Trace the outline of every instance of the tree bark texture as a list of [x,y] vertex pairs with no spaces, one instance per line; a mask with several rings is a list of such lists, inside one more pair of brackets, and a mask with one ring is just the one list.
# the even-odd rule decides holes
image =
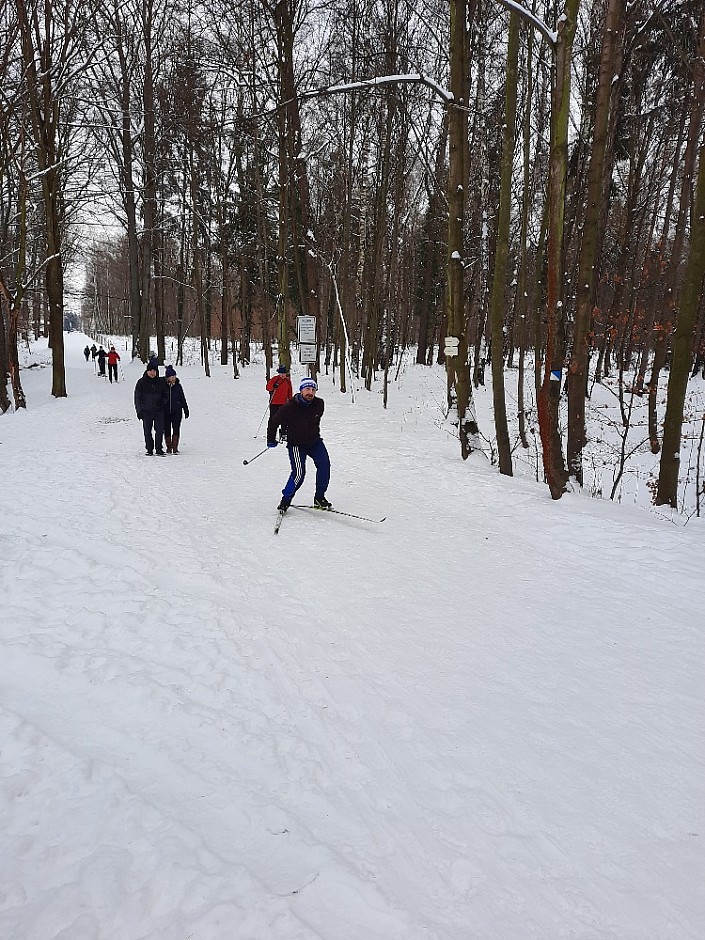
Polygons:
[[680,464],[680,455],[685,396],[693,358],[693,338],[697,312],[701,299],[705,274],[705,145],[700,147],[697,189],[693,209],[689,251],[676,330],[672,340],[672,358],[669,378],[663,442],[656,500],[657,505],[667,504],[676,509]]
[[568,469],[582,487],[583,481],[582,452],[586,443],[585,408],[587,393],[589,354],[588,336],[590,331],[599,272],[598,267],[603,237],[604,197],[612,167],[606,164],[606,155],[613,152],[607,134],[614,131],[614,122],[609,120],[618,84],[614,78],[620,74],[622,52],[625,0],[608,0],[604,28],[597,92],[595,101],[593,141],[587,177],[587,201],[579,254],[572,350],[567,376],[568,404],[568,426],[567,455]]
[[509,28],[505,85],[505,107],[500,176],[499,212],[490,304],[490,314],[492,345],[491,362],[495,428],[500,473],[512,476],[512,461],[507,416],[504,380],[504,365],[506,294],[510,231],[510,217],[515,137],[519,43],[519,15],[512,11],[509,15]]
[[563,287],[565,275],[563,244],[567,164],[567,146],[571,80],[571,57],[580,0],[568,0],[558,26],[558,37],[555,52],[552,95],[547,250],[547,327],[544,375],[538,402],[539,423],[543,450],[544,473],[552,498],[557,499],[564,494],[568,476],[564,462],[559,421],[559,407],[566,348],[563,302]]

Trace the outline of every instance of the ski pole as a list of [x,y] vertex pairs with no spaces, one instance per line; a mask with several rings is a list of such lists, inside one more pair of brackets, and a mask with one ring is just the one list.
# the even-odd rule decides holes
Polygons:
[[272,402],[273,397],[277,389],[281,383],[277,383],[270,393],[269,396],[269,403],[259,423],[256,434],[254,436],[255,440],[257,438],[262,425],[263,421]]
[[[269,405],[268,405],[260,420],[256,433],[254,436],[255,440],[257,438],[263,422],[265,417],[269,410]],[[270,404],[272,397],[270,394]]]
[[267,447],[260,452],[252,458],[248,460],[246,459],[243,460],[243,465],[247,465],[251,463],[260,456],[266,452],[269,448]]

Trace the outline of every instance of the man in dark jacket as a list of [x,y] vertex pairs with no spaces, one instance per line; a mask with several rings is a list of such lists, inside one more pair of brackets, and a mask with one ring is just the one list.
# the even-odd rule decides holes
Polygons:
[[291,467],[291,473],[283,490],[279,510],[285,512],[289,507],[293,497],[304,481],[306,470],[306,458],[310,456],[316,468],[316,484],[314,502],[316,508],[329,510],[333,508],[325,495],[330,480],[330,463],[329,456],[320,434],[320,421],[324,411],[324,400],[316,398],[317,384],[312,378],[305,378],[300,384],[298,393],[269,419],[267,433],[268,447],[277,447],[276,430],[279,425],[287,428],[287,446]]
[[134,394],[134,400],[137,417],[143,424],[145,444],[147,456],[155,453],[160,456],[166,455],[163,448],[164,422],[164,412],[168,402],[168,392],[165,380],[159,377],[158,370],[158,362],[156,358],[151,358],[147,365],[146,371],[136,384]]
[[106,375],[106,360],[107,354],[102,345],[100,345],[97,354],[98,363],[99,367],[99,375],[104,376]]

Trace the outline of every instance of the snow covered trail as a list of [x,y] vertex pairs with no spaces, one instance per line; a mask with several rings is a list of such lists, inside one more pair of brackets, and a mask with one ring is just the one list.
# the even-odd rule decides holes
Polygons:
[[[453,440],[436,426],[432,371],[409,371],[385,412],[377,395],[361,395],[354,406],[323,378],[324,434],[334,465],[330,496],[336,508],[389,518],[381,527],[323,514],[289,512],[276,539],[272,533],[276,504],[289,469],[283,447],[243,466],[265,443],[253,437],[266,400],[262,367],[250,367],[237,382],[219,365],[209,381],[194,367],[179,369],[190,407],[178,457],[146,458],[131,401],[139,365],[125,365],[126,382],[110,387],[82,361],[83,336],[67,335],[68,400],[50,400],[48,374],[23,373],[31,410],[2,419],[0,466],[4,481],[0,644],[0,937],[15,940],[180,940],[460,940],[495,937],[505,940],[702,940],[705,766],[703,748],[702,524],[675,527],[644,512],[571,496],[553,504],[542,486],[502,479],[480,462],[461,464]],[[308,503],[314,484],[307,478],[300,501]]]

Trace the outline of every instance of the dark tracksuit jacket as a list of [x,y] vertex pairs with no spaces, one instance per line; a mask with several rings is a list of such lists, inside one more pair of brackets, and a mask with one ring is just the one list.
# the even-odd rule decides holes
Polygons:
[[320,427],[321,418],[324,412],[324,400],[317,397],[309,404],[302,399],[299,392],[290,401],[270,417],[267,430],[267,442],[271,443],[276,441],[276,433],[277,427],[281,426],[287,430],[288,447],[301,447],[308,451],[321,440]]

